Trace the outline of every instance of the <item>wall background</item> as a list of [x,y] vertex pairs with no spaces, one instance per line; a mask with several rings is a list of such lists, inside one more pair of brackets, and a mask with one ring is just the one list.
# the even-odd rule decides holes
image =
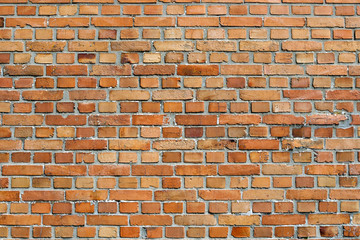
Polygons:
[[360,22],[358,0],[220,0],[117,0],[0,0],[0,60],[1,66],[0,89],[0,188],[0,238],[285,238],[359,238],[360,228],[358,176],[360,172],[359,155],[359,78]]

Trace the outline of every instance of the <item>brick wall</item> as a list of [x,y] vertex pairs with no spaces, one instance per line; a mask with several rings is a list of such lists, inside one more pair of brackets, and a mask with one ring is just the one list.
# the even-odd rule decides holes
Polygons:
[[360,106],[360,72],[358,52],[360,48],[360,11],[359,0],[244,0],[129,0],[0,0],[0,206],[0,238],[178,238],[284,238],[358,238],[360,234],[359,188]]

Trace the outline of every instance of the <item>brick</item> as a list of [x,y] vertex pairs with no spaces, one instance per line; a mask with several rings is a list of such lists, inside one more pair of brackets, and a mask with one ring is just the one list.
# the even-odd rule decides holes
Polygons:
[[172,220],[171,216],[167,215],[134,215],[130,216],[130,224],[133,225],[137,226],[138,225],[144,225],[161,226],[165,225],[167,226],[172,224]]
[[305,25],[305,18],[301,18],[283,17],[265,17],[264,20],[264,26],[273,27],[301,27]]
[[39,52],[49,52],[53,51],[54,52],[63,51],[64,48],[66,44],[66,42],[50,42],[45,41],[41,42],[27,42],[26,46],[26,50],[28,51]]
[[58,150],[62,149],[63,142],[60,140],[25,140],[24,147],[24,149],[31,150]]
[[172,167],[167,165],[157,166],[150,166],[152,165],[146,166],[141,166],[137,165],[139,166],[133,166],[132,171],[132,175],[138,176],[139,175],[143,175],[166,176],[171,176],[173,173],[173,169]]
[[248,65],[244,66],[240,65],[221,65],[221,70],[220,70],[222,75],[260,75],[263,73],[263,69],[261,65]]
[[241,216],[223,215],[219,215],[219,224],[222,225],[259,225],[260,223],[260,217],[258,216],[253,215],[247,216]]
[[77,176],[86,175],[86,168],[85,166],[69,165],[67,166],[63,165],[59,166],[55,165],[46,165],[45,168],[45,175],[56,176]]
[[177,22],[178,26],[183,27],[197,27],[201,26],[204,27],[214,27],[219,25],[219,21],[217,17],[178,17]]
[[148,190],[111,190],[110,193],[110,199],[113,200],[125,200],[129,201],[129,200],[133,201],[146,200],[151,200],[152,198],[152,192]]
[[241,199],[241,195],[240,190],[199,190],[199,197],[205,200],[237,200]]
[[189,215],[183,216],[179,215],[174,217],[174,222],[179,225],[186,225],[184,226],[191,225],[197,225],[195,226],[202,225],[214,225],[216,224],[216,220],[214,216],[210,215],[205,215],[201,216],[197,215]]
[[190,66],[183,65],[179,65],[177,69],[177,73],[178,75],[187,76],[195,76],[202,75],[211,76],[215,76],[219,74],[219,71],[218,66],[214,65],[188,65]]
[[330,191],[330,199],[344,199],[353,200],[358,199],[358,195],[359,191],[354,189],[344,190],[339,189],[335,189]]
[[296,99],[302,99],[300,100],[311,99],[318,100],[322,99],[322,92],[318,90],[283,90],[283,94],[285,98]]
[[330,90],[326,92],[326,99],[329,100],[335,100],[339,99],[348,100],[358,100],[356,99],[360,98],[360,92],[359,92],[356,90]]
[[188,176],[196,176],[200,175],[201,176],[212,175],[216,175],[216,167],[211,165],[198,166],[194,166],[188,165],[190,166],[184,165],[179,165],[175,167],[175,170],[177,175]]
[[161,191],[157,191],[153,194],[155,195],[155,200],[166,201],[191,201],[196,200],[196,192],[193,190],[165,190]]
[[182,125],[216,125],[217,123],[217,117],[213,115],[202,116],[194,115],[177,115],[175,120],[177,124]]
[[33,65],[8,65],[4,67],[4,75],[15,76],[21,76],[25,75],[36,76],[42,76],[44,72],[44,70],[43,66]]
[[154,66],[148,65],[138,65],[134,67],[134,75],[171,75],[175,73],[175,66],[173,65],[158,65]]
[[264,67],[264,73],[267,75],[300,75],[304,74],[304,71],[302,67],[297,65],[267,65],[265,66]]
[[208,90],[198,90],[196,94],[196,98],[199,100],[235,100],[236,98],[236,92],[233,90],[212,90],[214,91]]
[[286,198],[288,199],[307,200],[313,200],[317,199],[318,200],[325,199],[327,198],[327,194],[326,190],[288,190],[286,194]]
[[194,49],[194,44],[190,41],[154,41],[154,46],[157,51],[190,51]]
[[277,42],[273,41],[241,41],[239,47],[240,50],[247,51],[278,51],[279,49],[279,45]]
[[2,191],[2,193],[0,197],[1,201],[9,201],[7,202],[14,201],[19,201],[20,197],[20,195],[18,191]]
[[39,215],[3,215],[1,216],[0,217],[0,223],[3,225],[14,225],[12,226],[21,225],[40,225],[41,223],[41,216]]
[[129,65],[119,66],[101,65],[95,65],[92,67],[92,71],[90,73],[91,76],[126,76],[131,75],[131,68]]
[[223,51],[236,51],[237,49],[236,43],[231,41],[197,41],[196,48],[201,51],[217,51],[221,49]]
[[[275,150],[279,148],[279,141],[277,140],[239,140],[239,149],[269,149],[273,149]],[[263,143],[264,145],[262,145]],[[264,148],[262,147],[264,146]]]
[[25,201],[59,201],[64,200],[64,192],[62,191],[24,191],[24,193],[22,195],[22,199]]
[[286,51],[321,51],[322,49],[322,45],[320,42],[310,41],[286,41],[282,43],[282,49]]
[[249,27],[262,26],[262,19],[258,17],[220,17],[220,22],[222,26],[236,26]]
[[328,68],[330,67],[326,65],[310,65],[312,66],[307,66],[306,70],[307,74],[312,75],[332,75],[330,76],[337,75],[347,75],[347,67],[345,66],[332,66],[332,68]]
[[30,18],[32,19],[26,18],[7,18],[5,22],[6,27],[14,27],[18,26],[23,28],[24,27],[27,25],[28,25],[35,28],[38,27],[46,27],[47,23],[46,22],[46,18]]
[[93,150],[100,149],[106,149],[107,145],[107,142],[104,140],[66,140],[65,145],[65,149],[68,150],[88,150],[95,149]]
[[296,174],[300,174],[302,173],[302,169],[300,165],[290,166],[285,165],[281,164],[273,165],[275,164],[267,164],[263,166],[262,173],[265,175],[273,175],[274,173],[278,173],[282,175],[289,175]]
[[338,18],[320,17],[308,17],[307,20],[307,26],[312,27],[344,27],[344,21],[342,18]]
[[90,115],[88,119],[88,123],[89,125],[102,126],[107,126],[105,125],[113,126],[130,125],[130,117],[126,115]]
[[[308,220],[310,225],[311,224],[345,224],[350,222],[350,218],[349,215],[345,214],[309,214]],[[330,219],[329,216],[332,216]]]
[[258,124],[261,122],[261,118],[260,115],[249,115],[243,114],[245,115],[237,115],[239,116],[233,115],[220,115],[219,122],[221,124],[227,124],[232,125],[243,124],[241,125],[250,124]]
[[191,140],[158,140],[160,141],[155,141],[153,144],[153,148],[157,150],[174,150],[178,149],[185,150],[194,149],[195,147],[195,142]]
[[19,42],[12,42],[6,41],[8,42],[1,42],[0,45],[0,52],[11,51],[22,51],[24,50],[24,46],[23,43]]
[[280,91],[276,90],[239,90],[240,99],[245,100],[259,100],[263,101],[270,100],[280,100]]
[[94,17],[92,18],[91,19],[91,24],[97,27],[129,27],[133,25],[133,22],[131,18],[123,17]]
[[111,90],[109,96],[110,100],[147,100],[151,97],[150,96],[149,92],[142,90]]
[[265,225],[288,225],[290,222],[291,224],[292,225],[305,224],[305,216],[299,215],[270,215],[268,216],[264,216],[262,220],[262,223]]
[[146,140],[109,140],[109,149],[114,150],[149,150],[150,148],[150,142]]
[[86,220],[86,223],[89,225],[99,225],[97,224],[106,225],[127,225],[128,218],[127,217],[127,216],[106,215],[94,215],[92,216],[88,216]]
[[305,172],[306,174],[319,175],[341,175],[345,173],[346,173],[346,169],[344,165],[329,165],[325,166],[319,165],[310,165],[305,168]]
[[157,27],[171,26],[175,26],[175,18],[171,17],[135,17],[134,24],[134,26]]
[[74,52],[78,51],[87,52],[100,51],[98,52],[108,51],[108,42],[100,41],[96,42],[88,41],[73,41],[69,42],[68,48],[70,52]]
[[321,125],[334,124],[338,124],[342,121],[346,120],[347,119],[346,116],[342,115],[313,115],[311,116],[307,116],[307,118],[306,120],[308,124],[317,124]]
[[22,125],[26,126],[37,125],[41,125],[43,122],[43,116],[39,115],[7,115],[3,117],[3,125]]
[[48,23],[50,27],[85,27],[89,26],[89,18],[51,18],[50,20],[49,18],[49,23]]
[[243,199],[253,199],[251,200],[258,199],[256,200],[261,199],[265,200],[268,199],[283,199],[284,192],[282,191],[284,190],[259,190],[255,190],[254,189],[250,190],[244,191],[243,195]]

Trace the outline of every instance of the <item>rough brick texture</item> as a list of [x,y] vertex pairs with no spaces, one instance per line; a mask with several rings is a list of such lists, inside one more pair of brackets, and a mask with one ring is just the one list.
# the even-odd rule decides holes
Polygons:
[[360,66],[360,11],[359,0],[0,0],[0,238],[45,238],[102,239],[106,238],[173,239],[233,239],[237,238],[254,239],[360,239],[359,189],[360,161]]

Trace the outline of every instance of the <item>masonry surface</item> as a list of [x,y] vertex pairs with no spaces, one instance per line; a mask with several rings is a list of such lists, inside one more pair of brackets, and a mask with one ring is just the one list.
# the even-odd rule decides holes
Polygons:
[[0,238],[116,238],[257,239],[329,239],[358,239],[360,235],[359,191],[360,78],[359,54],[360,46],[360,0],[87,0],[0,0]]

